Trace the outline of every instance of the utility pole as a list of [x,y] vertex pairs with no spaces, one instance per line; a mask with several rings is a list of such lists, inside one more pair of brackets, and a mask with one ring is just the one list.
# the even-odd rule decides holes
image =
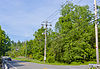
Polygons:
[[96,0],[94,0],[95,13],[95,30],[96,42],[96,56],[97,64],[99,64],[99,57],[98,44],[98,31],[97,18],[97,9]]
[[46,20],[45,27],[45,42],[44,53],[44,63],[46,60],[46,50],[47,38],[47,24],[48,22]]
[[44,25],[45,25],[45,40],[44,53],[44,64],[46,60],[46,51],[47,39],[47,26],[52,26],[51,25],[51,24],[49,25],[47,24],[51,22],[45,21],[42,22],[46,24],[41,24]]

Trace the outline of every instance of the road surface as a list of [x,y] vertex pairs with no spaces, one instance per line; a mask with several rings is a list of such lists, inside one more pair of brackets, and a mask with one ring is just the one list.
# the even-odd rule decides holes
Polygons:
[[[82,65],[76,66],[72,66],[58,65],[54,65],[40,64],[34,63],[21,61],[15,60],[14,60],[10,62],[16,69],[88,69],[88,65]],[[10,69],[12,69],[11,67]]]

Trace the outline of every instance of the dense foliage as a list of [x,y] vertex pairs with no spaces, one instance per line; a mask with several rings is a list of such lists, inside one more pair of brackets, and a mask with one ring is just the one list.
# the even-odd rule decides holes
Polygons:
[[[81,6],[73,5],[72,3],[68,3],[68,4],[62,7],[61,11],[61,15],[62,15],[59,19],[55,26],[56,30],[54,33],[51,29],[47,29],[47,58],[46,62],[60,62],[65,63],[78,62],[90,61],[95,60],[96,56],[95,51],[95,36],[94,23],[92,22],[90,23],[91,20],[94,20],[94,14],[91,13],[88,6]],[[34,40],[33,40],[22,42],[19,41],[16,43],[12,41],[11,50],[9,55],[13,57],[22,56],[28,57],[29,58],[36,59],[42,61],[43,61],[44,55],[44,40],[45,36],[41,33],[44,33],[45,28],[41,27],[43,28],[38,29],[33,36],[35,37]],[[100,35],[100,32],[99,33]]]
[[58,59],[58,60],[69,63],[73,61],[91,60],[91,59],[95,58],[95,55],[92,53],[95,53],[95,48],[94,44],[95,46],[94,42],[95,44],[94,39],[95,41],[94,36],[94,24],[90,23],[89,23],[93,18],[93,14],[91,14],[90,10],[89,12],[89,7],[87,6],[73,6],[73,4],[69,4],[65,6],[62,10],[62,17],[60,17],[58,22],[56,24],[57,27],[56,28],[61,35],[60,35],[62,38],[61,37],[59,41],[60,43],[59,47],[61,47],[60,51],[61,50],[60,54],[61,52],[62,56],[58,54],[57,56],[59,56]]
[[2,56],[6,54],[6,52],[10,50],[10,46],[11,44],[10,45],[10,40],[8,36],[6,35],[5,31],[2,30],[0,25],[0,56]]

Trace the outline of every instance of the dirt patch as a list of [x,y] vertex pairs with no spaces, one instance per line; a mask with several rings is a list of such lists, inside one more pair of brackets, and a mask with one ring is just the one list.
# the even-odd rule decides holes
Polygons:
[[16,57],[19,58],[26,58],[23,56],[18,56],[20,57]]

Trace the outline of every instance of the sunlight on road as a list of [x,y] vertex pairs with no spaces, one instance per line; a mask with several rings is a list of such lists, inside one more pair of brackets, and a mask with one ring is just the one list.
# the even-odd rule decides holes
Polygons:
[[27,65],[26,63],[18,63],[20,64]]
[[42,69],[46,69],[48,68],[44,68]]

